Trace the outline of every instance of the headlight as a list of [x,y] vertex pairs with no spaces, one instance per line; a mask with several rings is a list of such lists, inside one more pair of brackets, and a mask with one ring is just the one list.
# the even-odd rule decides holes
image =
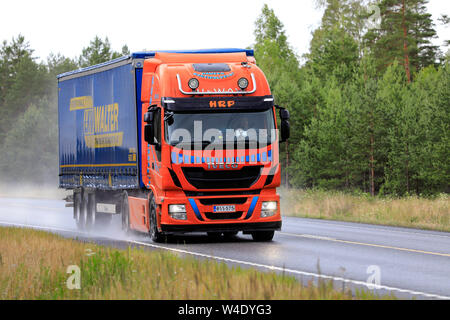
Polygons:
[[247,88],[249,83],[247,79],[245,78],[241,78],[238,80],[238,84],[239,88],[243,90]]
[[199,87],[199,83],[198,79],[194,78],[192,78],[188,81],[188,85],[190,89],[195,90]]
[[273,216],[277,211],[277,202],[275,201],[265,201],[267,202],[262,202],[261,213],[261,218]]
[[187,220],[186,210],[185,205],[181,204],[173,204],[168,207],[169,214],[173,219],[182,220]]

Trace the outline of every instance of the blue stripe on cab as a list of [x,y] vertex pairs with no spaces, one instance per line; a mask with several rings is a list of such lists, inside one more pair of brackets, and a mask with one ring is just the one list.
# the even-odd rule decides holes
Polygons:
[[188,199],[191,206],[196,216],[199,220],[204,221],[201,215],[197,205],[196,204],[195,200],[191,198]]
[[249,211],[248,211],[246,216],[245,219],[249,219],[252,215],[258,201],[259,197],[257,196],[255,196],[255,198],[254,196],[250,205]]
[[265,162],[267,161],[267,154],[268,153],[264,152],[262,154],[262,161]]
[[177,163],[178,156],[177,155],[175,152],[172,152],[171,155],[171,159],[172,163]]

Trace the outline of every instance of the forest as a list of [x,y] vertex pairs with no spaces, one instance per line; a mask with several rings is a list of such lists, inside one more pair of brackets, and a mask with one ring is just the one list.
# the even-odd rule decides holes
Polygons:
[[[313,31],[308,53],[300,57],[290,45],[283,24],[272,9],[265,5],[255,23],[254,43],[248,46],[255,50],[256,61],[266,75],[277,104],[287,108],[291,115],[291,139],[282,146],[283,184],[291,188],[330,190],[367,193],[372,196],[379,195],[403,196],[410,195],[430,196],[450,192],[450,62],[449,39],[439,46],[432,44],[436,36],[435,23],[427,10],[427,0],[381,0],[373,2],[349,0],[320,0],[316,2],[324,11],[319,27]],[[39,62],[29,42],[20,34],[10,40],[4,40],[0,48],[0,178],[1,183],[28,183],[57,185],[58,171],[57,91],[56,74],[103,62],[130,53],[125,44],[120,52],[112,51],[110,40],[94,37],[75,59],[52,53],[44,62]],[[448,26],[450,18],[443,14],[437,22]]]

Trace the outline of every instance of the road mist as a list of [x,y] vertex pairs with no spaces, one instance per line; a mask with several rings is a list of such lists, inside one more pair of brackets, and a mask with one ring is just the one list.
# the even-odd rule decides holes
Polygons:
[[4,184],[0,184],[0,226],[7,226],[30,227],[51,231],[60,232],[68,231],[72,233],[76,233],[85,238],[96,238],[103,237],[121,240],[132,239],[143,239],[139,236],[126,236],[121,229],[121,219],[120,215],[114,215],[111,223],[105,225],[97,226],[92,230],[86,231],[78,230],[73,215],[73,207],[65,207],[66,202],[62,199],[73,192],[62,189],[58,189],[56,185],[44,184],[42,186],[30,185],[13,186]]

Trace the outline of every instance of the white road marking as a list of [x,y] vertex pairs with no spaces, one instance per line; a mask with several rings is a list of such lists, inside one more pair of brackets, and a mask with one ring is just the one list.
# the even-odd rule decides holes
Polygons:
[[[210,255],[181,249],[171,248],[149,243],[131,240],[128,240],[128,242],[151,247],[163,249],[179,253],[187,254],[216,260],[262,268],[271,270],[285,272],[305,276],[309,276],[317,278],[330,280],[353,284],[367,287],[367,283],[362,281],[347,279],[340,277],[331,276],[327,275],[308,272],[292,269],[288,269],[281,267],[267,265],[240,260]],[[450,296],[445,296],[404,289],[381,285],[376,286],[377,290],[383,289],[381,290],[393,291],[415,295],[420,295],[429,298],[450,300]]]
[[296,222],[300,224],[309,223],[314,225],[327,224],[325,225],[337,226],[347,228],[356,229],[364,231],[370,230],[374,231],[387,231],[395,233],[411,234],[423,236],[429,237],[428,236],[447,238],[450,238],[450,235],[444,234],[449,232],[439,231],[435,231],[443,233],[443,234],[439,234],[433,233],[433,230],[420,230],[424,232],[419,232],[398,230],[398,228],[406,228],[406,227],[370,224],[366,226],[353,226],[345,224],[346,223],[357,224],[357,222],[343,221],[342,225],[331,220],[317,219],[317,221],[310,221],[314,218],[306,218],[290,216],[285,216],[282,218],[297,218],[303,220]]
[[[211,255],[179,249],[167,247],[151,243],[132,240],[123,240],[114,238],[107,236],[102,236],[102,237],[113,240],[119,240],[130,243],[141,245],[158,249],[162,249],[174,252],[185,254],[232,263],[240,264],[275,271],[285,272],[298,275],[307,276],[352,284],[365,287],[367,288],[367,283],[362,281],[355,280],[321,274],[319,274],[281,267],[262,264],[246,261],[234,259]],[[437,299],[450,300],[450,296],[446,296],[399,288],[381,285],[377,285],[376,290],[384,290],[404,293],[421,296],[428,298]],[[89,235],[89,233],[59,228],[48,227],[6,222],[0,221],[0,224],[4,224],[14,226],[25,227],[45,230],[69,232]]]
[[293,233],[279,232],[279,234],[284,235],[296,237],[307,238],[329,241],[334,242],[349,244],[363,246],[367,246],[393,250],[425,254],[440,256],[446,257],[450,257],[450,253],[445,253],[428,251],[408,248],[398,247],[378,244],[368,243],[355,241],[345,240],[327,237],[313,235],[305,234],[297,234]]

